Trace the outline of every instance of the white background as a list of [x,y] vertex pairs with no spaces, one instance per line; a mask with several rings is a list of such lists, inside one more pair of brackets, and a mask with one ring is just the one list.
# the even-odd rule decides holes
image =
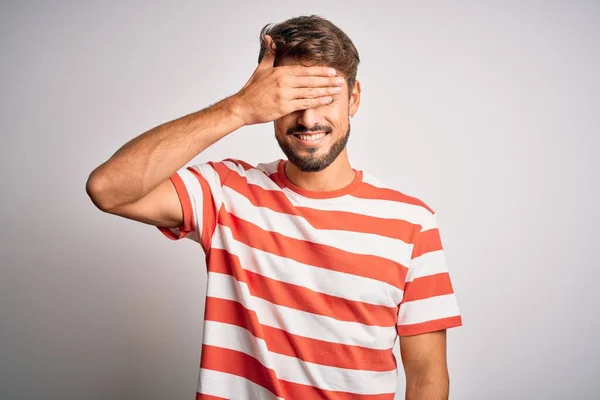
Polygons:
[[[599,2],[569,1],[376,2],[306,0],[301,2],[78,2],[3,2],[0,9],[1,255],[0,296],[0,399],[192,399],[196,390],[204,299],[205,268],[201,248],[190,241],[172,243],[154,227],[98,212],[84,192],[88,174],[131,138],[159,124],[200,109],[238,91],[256,67],[259,48],[258,34],[263,25],[303,14],[317,14],[328,18],[351,36],[362,58],[357,75],[363,89],[361,106],[352,122],[349,152],[353,167],[366,170],[404,193],[421,198],[435,210],[465,326],[448,331],[452,399],[592,399],[600,390],[599,312],[598,209],[600,77]],[[256,163],[283,157],[273,136],[272,123],[243,128],[211,147],[193,162],[233,157]],[[404,385],[402,369],[397,398],[403,398]]]

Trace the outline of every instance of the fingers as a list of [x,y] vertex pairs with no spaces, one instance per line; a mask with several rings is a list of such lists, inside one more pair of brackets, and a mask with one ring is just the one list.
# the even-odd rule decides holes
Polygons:
[[292,88],[288,93],[291,101],[296,110],[301,109],[305,109],[317,107],[327,104],[341,96],[342,88],[346,81],[341,77],[303,76],[302,77],[292,77]]
[[292,95],[292,99],[299,99],[308,98],[310,99],[327,96],[333,96],[335,99],[342,91],[341,87],[322,87],[314,88],[303,88],[293,89],[291,93]]
[[293,110],[300,110],[319,107],[330,103],[334,100],[330,95],[325,97],[313,98],[308,98],[292,100],[289,103]]
[[300,65],[296,65],[292,66],[288,66],[284,68],[288,68],[288,73],[295,76],[336,76],[337,72],[334,68],[327,67],[323,66],[314,66],[308,67]]
[[257,69],[273,68],[274,61],[275,55],[275,45],[272,39],[269,35],[265,35],[264,40],[265,45],[266,49],[262,59]]
[[297,88],[304,88],[311,87],[309,88],[324,87],[342,87],[345,81],[342,77],[336,77],[330,78],[319,76],[301,76],[299,77],[294,77],[292,80],[292,87]]

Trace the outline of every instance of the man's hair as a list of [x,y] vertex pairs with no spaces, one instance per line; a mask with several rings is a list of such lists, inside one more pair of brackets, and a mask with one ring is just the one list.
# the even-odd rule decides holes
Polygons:
[[350,97],[356,78],[358,65],[360,61],[358,52],[350,38],[340,29],[327,19],[317,15],[298,16],[276,24],[269,23],[262,28],[260,34],[260,50],[258,60],[260,64],[266,50],[264,38],[266,34],[270,35],[276,45],[274,66],[278,66],[278,61],[283,57],[293,57],[302,64],[307,66],[316,65],[324,65],[333,68],[346,79]]

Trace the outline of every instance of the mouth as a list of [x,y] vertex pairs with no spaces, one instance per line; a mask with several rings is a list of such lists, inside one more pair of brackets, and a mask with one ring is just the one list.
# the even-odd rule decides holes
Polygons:
[[305,144],[309,144],[311,145],[319,143],[329,134],[326,132],[306,132],[304,133],[293,133],[292,135],[302,143]]

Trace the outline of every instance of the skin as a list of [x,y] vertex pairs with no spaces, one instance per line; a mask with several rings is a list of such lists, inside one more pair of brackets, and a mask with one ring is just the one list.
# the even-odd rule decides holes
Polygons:
[[447,337],[446,330],[439,331],[410,336],[404,336],[400,337],[400,352],[406,379],[406,387],[405,400],[447,400],[449,395],[449,378],[447,365],[446,352]]
[[[331,76],[324,66],[303,67],[296,59],[282,59],[277,68],[273,68],[274,55],[271,38],[267,35],[265,39],[268,51],[251,77],[239,92],[204,109],[157,126],[127,142],[105,162],[92,171],[86,183],[86,191],[92,201],[101,211],[148,224],[164,227],[180,227],[183,221],[181,205],[176,191],[169,177],[214,143],[243,126],[273,121],[276,140],[291,162],[286,163],[286,175],[298,187],[315,191],[332,191],[348,185],[356,175],[349,162],[346,144],[350,130],[349,116],[357,112],[360,102],[360,83],[356,81],[350,93],[345,81],[335,82],[341,76]],[[448,373],[446,363],[446,330],[400,338],[401,355],[407,381],[406,400],[435,400],[448,398]],[[297,132],[313,132],[320,130],[330,132],[317,144],[304,144],[290,133]]]
[[[293,183],[302,188],[317,191],[328,191],[338,189],[347,185],[354,179],[355,173],[350,164],[346,144],[350,131],[350,115],[354,115],[357,111],[360,103],[360,82],[356,81],[349,97],[347,84],[344,79],[340,95],[330,103],[314,108],[293,112],[274,121],[275,136],[280,147],[290,161],[286,165],[286,174]],[[311,133],[324,131],[328,133],[316,144],[307,144],[297,138],[292,132]],[[289,58],[284,58],[279,65],[300,65],[300,62]]]

